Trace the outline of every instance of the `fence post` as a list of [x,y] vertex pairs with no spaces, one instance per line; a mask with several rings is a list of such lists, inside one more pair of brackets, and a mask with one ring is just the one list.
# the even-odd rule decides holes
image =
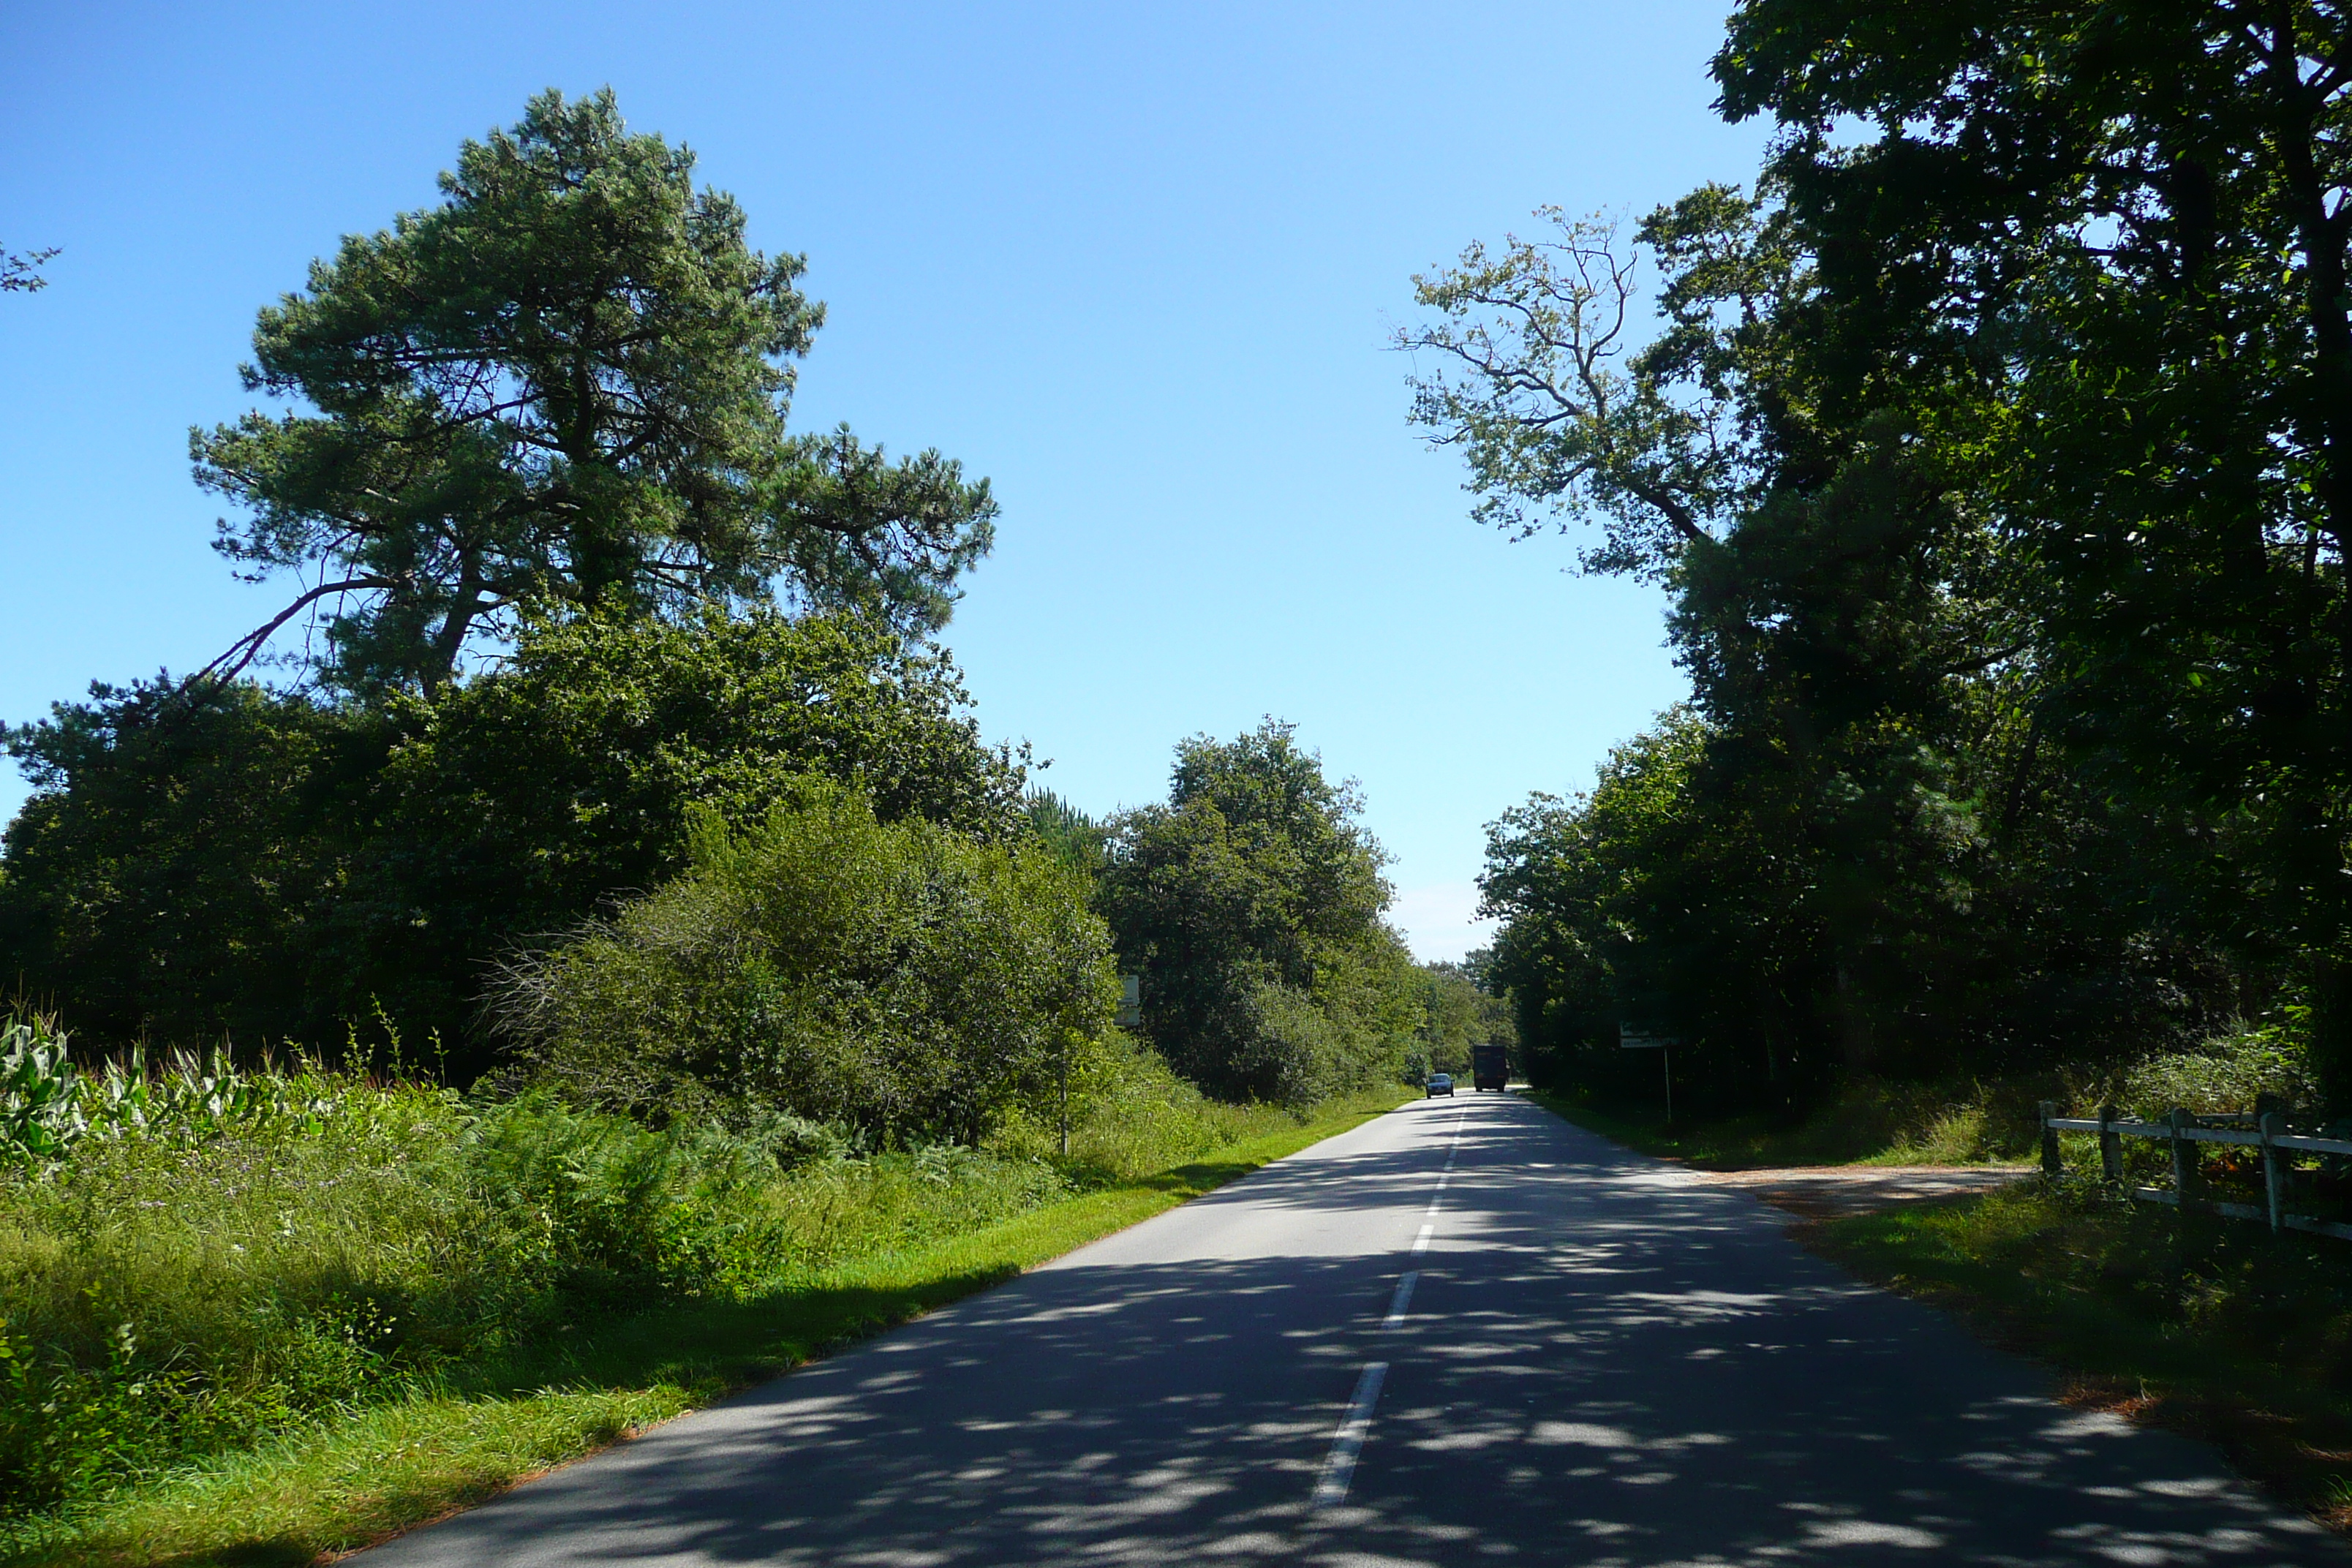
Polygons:
[[2058,1133],[2050,1124],[2057,1114],[2058,1107],[2055,1101],[2044,1100],[2040,1103],[2042,1123],[2041,1141],[2042,1169],[2045,1176],[2055,1178],[2063,1173],[2062,1155]]
[[2185,1109],[2175,1108],[2168,1117],[2176,1196],[2179,1207],[2185,1215],[2200,1197],[2198,1189],[2200,1172],[2194,1142],[2181,1137],[2181,1131],[2195,1124],[2196,1118]]
[[2111,1103],[2101,1106],[2099,1116],[2101,1125],[2099,1139],[2103,1178],[2109,1184],[2120,1184],[2123,1176],[2121,1148],[2121,1135],[2113,1129],[2119,1117],[2118,1108]]
[[2284,1177],[2273,1140],[2285,1131],[2285,1119],[2281,1112],[2268,1111],[2259,1118],[2258,1127],[2262,1141],[2262,1151],[2270,1227],[2274,1235],[2283,1229]]

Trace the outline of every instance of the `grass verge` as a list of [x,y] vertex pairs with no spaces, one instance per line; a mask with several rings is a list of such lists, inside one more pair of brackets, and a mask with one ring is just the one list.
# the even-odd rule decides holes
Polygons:
[[2087,1184],[2028,1183],[1986,1197],[1816,1222],[1799,1228],[1799,1238],[1865,1279],[1953,1310],[1991,1342],[2055,1368],[2067,1404],[2107,1410],[2215,1444],[2244,1476],[2341,1532],[2352,1533],[2352,1259],[2342,1242],[2290,1234],[2273,1238],[2263,1226],[2136,1205]]
[[1970,1085],[1956,1090],[1904,1087],[1863,1080],[1852,1084],[1801,1123],[1786,1126],[1755,1115],[1665,1123],[1660,1112],[1634,1113],[1538,1091],[1529,1097],[1564,1119],[1644,1153],[1706,1170],[1725,1171],[1836,1164],[1897,1166],[2024,1163],[2035,1125],[2019,1096]]
[[1032,1210],[965,1235],[825,1269],[783,1290],[735,1302],[686,1301],[591,1327],[562,1350],[517,1361],[488,1391],[408,1399],[342,1413],[249,1450],[179,1467],[81,1510],[19,1523],[0,1556],[12,1568],[142,1564],[190,1568],[307,1563],[362,1546],[487,1498],[527,1477],[978,1290],[1170,1208],[1393,1108],[1385,1101],[1339,1105],[1314,1121],[1234,1144],[1183,1165]]

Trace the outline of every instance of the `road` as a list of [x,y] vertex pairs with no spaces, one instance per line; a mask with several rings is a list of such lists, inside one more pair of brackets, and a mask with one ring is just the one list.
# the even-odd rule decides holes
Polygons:
[[1859,1285],[1788,1240],[1782,1218],[1750,1197],[1622,1151],[1516,1098],[1463,1096],[1392,1113],[1012,1282],[368,1552],[365,1568],[560,1564],[1096,1565],[1152,1563],[1370,1564],[2352,1563],[2330,1536],[2258,1500],[2201,1446],[2053,1403],[2043,1373],[1978,1344],[1934,1310]]

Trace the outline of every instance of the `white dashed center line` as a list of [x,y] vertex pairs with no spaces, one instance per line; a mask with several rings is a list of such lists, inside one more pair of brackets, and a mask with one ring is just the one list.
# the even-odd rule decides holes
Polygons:
[[1364,1368],[1340,1426],[1336,1433],[1326,1463],[1310,1500],[1310,1507],[1318,1510],[1337,1506],[1345,1500],[1387,1369],[1386,1363],[1371,1363]]
[[[1344,1503],[1388,1367],[1387,1363],[1370,1363],[1364,1368],[1348,1409],[1337,1432],[1309,1506],[1318,1510]],[[1402,1327],[1420,1273],[1410,1269],[1400,1276],[1381,1330],[1390,1332]],[[1465,1113],[1458,1113],[1449,1142],[1446,1161],[1424,1213],[1437,1214],[1455,1164]],[[1420,1226],[1411,1255],[1418,1258],[1429,1247],[1435,1227],[1433,1221]]]
[[1406,1316],[1415,1283],[1419,1276],[1417,1271],[1407,1271],[1402,1275],[1395,1289],[1388,1313],[1381,1325],[1383,1331],[1393,1331],[1402,1325]]

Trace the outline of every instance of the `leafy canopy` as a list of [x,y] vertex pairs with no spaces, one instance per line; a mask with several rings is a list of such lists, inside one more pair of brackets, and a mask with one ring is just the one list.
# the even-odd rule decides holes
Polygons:
[[415,1040],[438,1028],[461,1078],[490,1065],[477,1007],[490,965],[518,941],[579,924],[613,898],[651,887],[683,868],[698,812],[748,827],[815,776],[868,794],[886,821],[916,816],[981,839],[1010,838],[1021,824],[1022,760],[980,741],[960,676],[947,658],[852,614],[790,618],[772,609],[665,622],[609,614],[525,621],[509,658],[427,700],[323,703],[236,680],[190,704],[168,679],[97,693],[7,737],[36,791],[6,832],[0,867],[0,969],[87,1037],[119,1043],[146,1034],[170,1044],[331,1043],[381,1005]]
[[1129,813],[1118,820],[1097,899],[1117,937],[1121,963],[1142,973],[1145,1032],[1175,1068],[1214,1095],[1305,1105],[1335,1091],[1394,1079],[1421,1005],[1414,969],[1401,942],[1381,918],[1390,900],[1380,847],[1357,820],[1360,806],[1352,786],[1328,783],[1315,754],[1297,745],[1292,726],[1271,721],[1227,743],[1200,735],[1179,745],[1169,803]]
[[[1414,278],[1416,300],[1436,317],[1394,334],[1397,350],[1430,353],[1437,368],[1414,379],[1413,422],[1430,430],[1433,444],[1464,450],[1478,519],[1523,540],[1551,522],[1563,530],[1600,513],[1603,541],[1581,557],[1586,571],[1660,576],[1689,550],[1717,539],[1757,489],[1771,410],[1759,402],[1759,319],[1793,286],[1794,260],[1764,204],[1727,187],[1708,186],[1644,221],[1628,247],[1608,217],[1571,218],[1555,206],[1537,211],[1556,237],[1507,239],[1498,254],[1474,241],[1452,267]],[[1662,302],[1670,330],[1644,347],[1633,342],[1643,251],[1653,251],[1671,278]]]
[[[2339,1100],[2352,1087],[2352,588],[2344,556],[2352,489],[2352,17],[2336,4],[1922,8],[1888,0],[1748,0],[1715,64],[1727,114],[1772,116],[1781,132],[1753,194],[1708,186],[1650,215],[1622,249],[1604,225],[1572,224],[1416,282],[1438,319],[1403,342],[1443,354],[1444,375],[1419,384],[1415,416],[1466,453],[1482,514],[1517,531],[1598,513],[1609,531],[1588,566],[1655,574],[1675,595],[1670,631],[1695,702],[1614,760],[1587,801],[1537,800],[1496,826],[1487,893],[1510,921],[1497,953],[1532,1040],[1601,1069],[1617,1021],[1658,1025],[1710,1051],[1708,1080],[1748,1094],[1844,1069],[1949,1072],[2167,1044],[2305,987]],[[1636,348],[1625,311],[1639,259],[1655,261],[1661,331]]]
[[1984,405],[1977,431],[1913,419],[1912,427],[1976,468],[1968,499],[1998,530],[2009,597],[2031,620],[2021,692],[2028,732],[2058,746],[2101,794],[2178,831],[2147,835],[2144,900],[2155,918],[2192,921],[2247,964],[2291,964],[2310,991],[2333,1093],[2352,1100],[2352,12],[2333,1],[1924,9],[1886,0],[1751,0],[1736,9],[1714,68],[1727,115],[1772,117],[1780,131],[1772,169],[1820,270],[1810,334],[1830,402],[1915,410]]
[[314,606],[325,606],[323,674],[348,690],[446,683],[473,638],[506,634],[530,602],[665,614],[709,601],[740,605],[778,593],[810,606],[864,605],[918,632],[945,623],[958,576],[989,550],[995,508],[987,489],[934,451],[893,463],[844,428],[822,437],[786,436],[792,359],[805,353],[824,313],[795,289],[803,259],[750,250],[735,200],[693,184],[694,154],[625,128],[610,89],[573,102],[551,89],[531,100],[517,126],[464,144],[438,206],[399,216],[391,230],[346,238],[333,261],[313,263],[307,289],[260,311],[246,386],[315,411],[251,415],[190,437],[198,483],[240,504],[248,515],[220,524],[215,546],[253,581],[289,575],[305,584],[289,605],[225,654],[216,671],[241,669],[279,627]]

